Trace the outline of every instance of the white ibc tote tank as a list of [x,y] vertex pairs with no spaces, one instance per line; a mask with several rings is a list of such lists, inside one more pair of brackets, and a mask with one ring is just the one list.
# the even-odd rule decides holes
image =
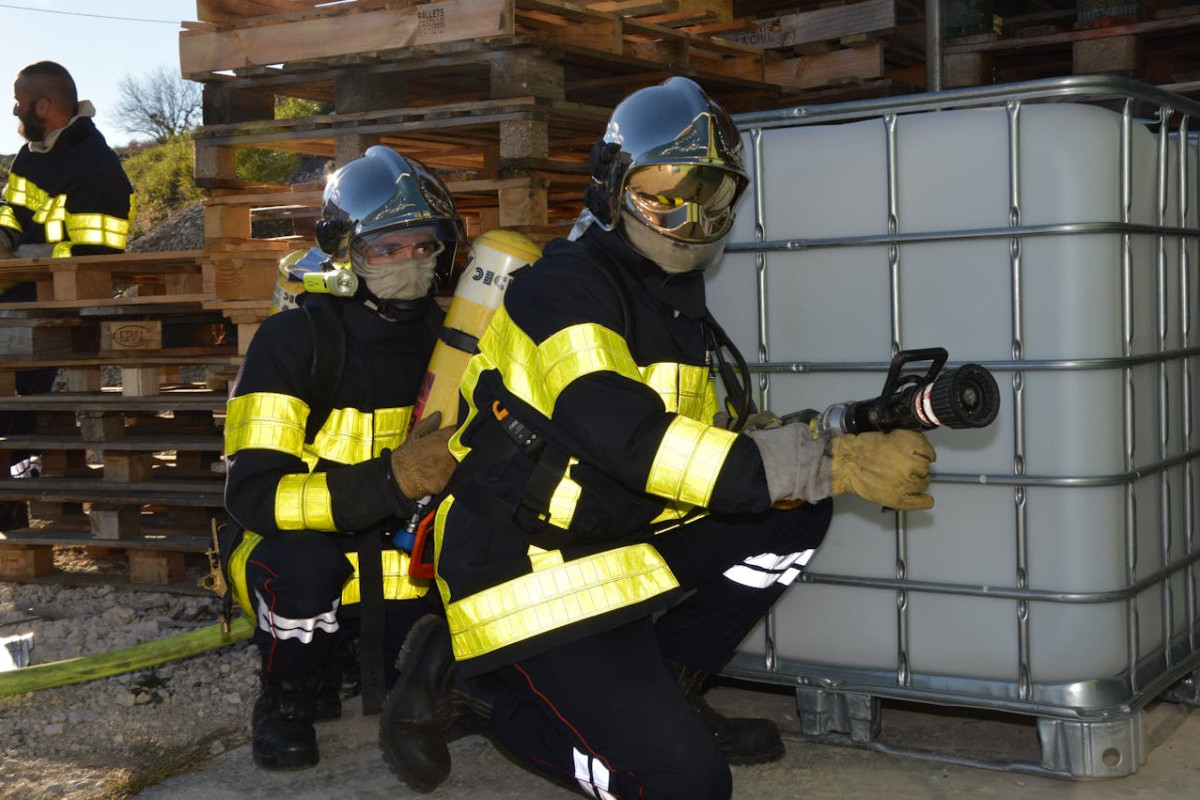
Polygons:
[[827,541],[774,611],[769,632],[762,626],[745,641],[731,672],[776,681],[850,683],[875,694],[1075,716],[1140,702],[1162,676],[1198,656],[1197,535],[1197,347],[1200,165],[1194,133],[1182,148],[1178,111],[1160,126],[1158,105],[1134,97],[1140,84],[1112,79],[1127,96],[1113,101],[1112,87],[1077,78],[940,94],[941,102],[900,99],[739,116],[754,179],[721,264],[708,277],[709,308],[769,382],[762,399],[777,414],[878,396],[894,349],[945,347],[952,363],[978,362],[993,370],[1001,389],[1001,414],[988,429],[931,431],[937,454],[932,511],[888,515],[856,498],[839,498]]

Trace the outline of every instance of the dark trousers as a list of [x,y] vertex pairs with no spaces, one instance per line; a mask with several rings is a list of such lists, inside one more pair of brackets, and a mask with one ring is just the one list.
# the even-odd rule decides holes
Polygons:
[[[262,652],[264,672],[287,680],[316,674],[340,657],[361,630],[361,603],[344,606],[340,603],[343,586],[354,572],[344,553],[353,550],[356,537],[326,534],[312,531],[297,531],[264,539],[255,546],[246,564],[246,584],[257,619],[253,639]],[[386,687],[392,686],[396,681],[395,661],[405,637],[416,620],[437,609],[436,599],[386,600],[384,601],[383,660]]]
[[727,798],[731,791],[730,771],[711,734],[681,692],[664,659],[698,669],[717,671],[793,580],[826,534],[833,504],[827,501],[786,511],[769,511],[763,514],[705,518],[653,541],[684,589],[692,593],[653,623],[649,618],[556,648],[497,670],[502,686],[494,703],[492,726],[497,742],[531,768],[556,781],[574,785],[592,798]]

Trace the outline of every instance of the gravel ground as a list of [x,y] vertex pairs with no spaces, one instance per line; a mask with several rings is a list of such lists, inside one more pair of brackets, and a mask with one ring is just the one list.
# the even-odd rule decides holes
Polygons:
[[[75,800],[128,797],[168,776],[244,744],[249,738],[250,707],[257,693],[257,654],[247,642],[243,642],[191,658],[85,683],[0,698],[0,798]],[[84,588],[0,582],[0,638],[33,632],[30,666],[103,653],[210,626],[218,620],[218,600],[214,597],[132,591],[105,585]]]

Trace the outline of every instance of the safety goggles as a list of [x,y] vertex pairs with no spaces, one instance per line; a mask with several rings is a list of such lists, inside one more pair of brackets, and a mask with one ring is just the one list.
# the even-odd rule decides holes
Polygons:
[[430,238],[423,238],[411,231],[396,231],[392,230],[355,237],[351,249],[360,259],[377,262],[393,262],[417,260],[423,260],[438,256],[445,250],[445,242]]
[[624,195],[627,207],[651,228],[670,238],[689,243],[706,243],[722,238],[732,225],[734,207],[745,186],[745,179],[734,173],[712,166],[684,164],[655,164],[636,168],[626,178]]

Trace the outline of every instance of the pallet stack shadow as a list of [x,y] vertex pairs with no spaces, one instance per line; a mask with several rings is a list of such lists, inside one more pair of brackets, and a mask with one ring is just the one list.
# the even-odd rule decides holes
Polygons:
[[[237,353],[226,318],[202,306],[212,295],[206,262],[199,251],[9,261],[0,264],[2,279],[37,282],[38,302],[0,304],[0,410],[35,416],[33,432],[0,438],[5,458],[35,453],[38,458],[38,475],[0,479],[0,501],[28,503],[30,527],[0,533],[0,578],[7,580],[67,579],[54,573],[54,546],[86,545],[94,554],[128,558],[131,585],[170,585],[185,580],[185,555],[206,550],[211,520],[220,514],[222,487],[220,468],[225,387]],[[46,394],[16,395],[16,373],[26,370],[55,371],[61,390]]]

